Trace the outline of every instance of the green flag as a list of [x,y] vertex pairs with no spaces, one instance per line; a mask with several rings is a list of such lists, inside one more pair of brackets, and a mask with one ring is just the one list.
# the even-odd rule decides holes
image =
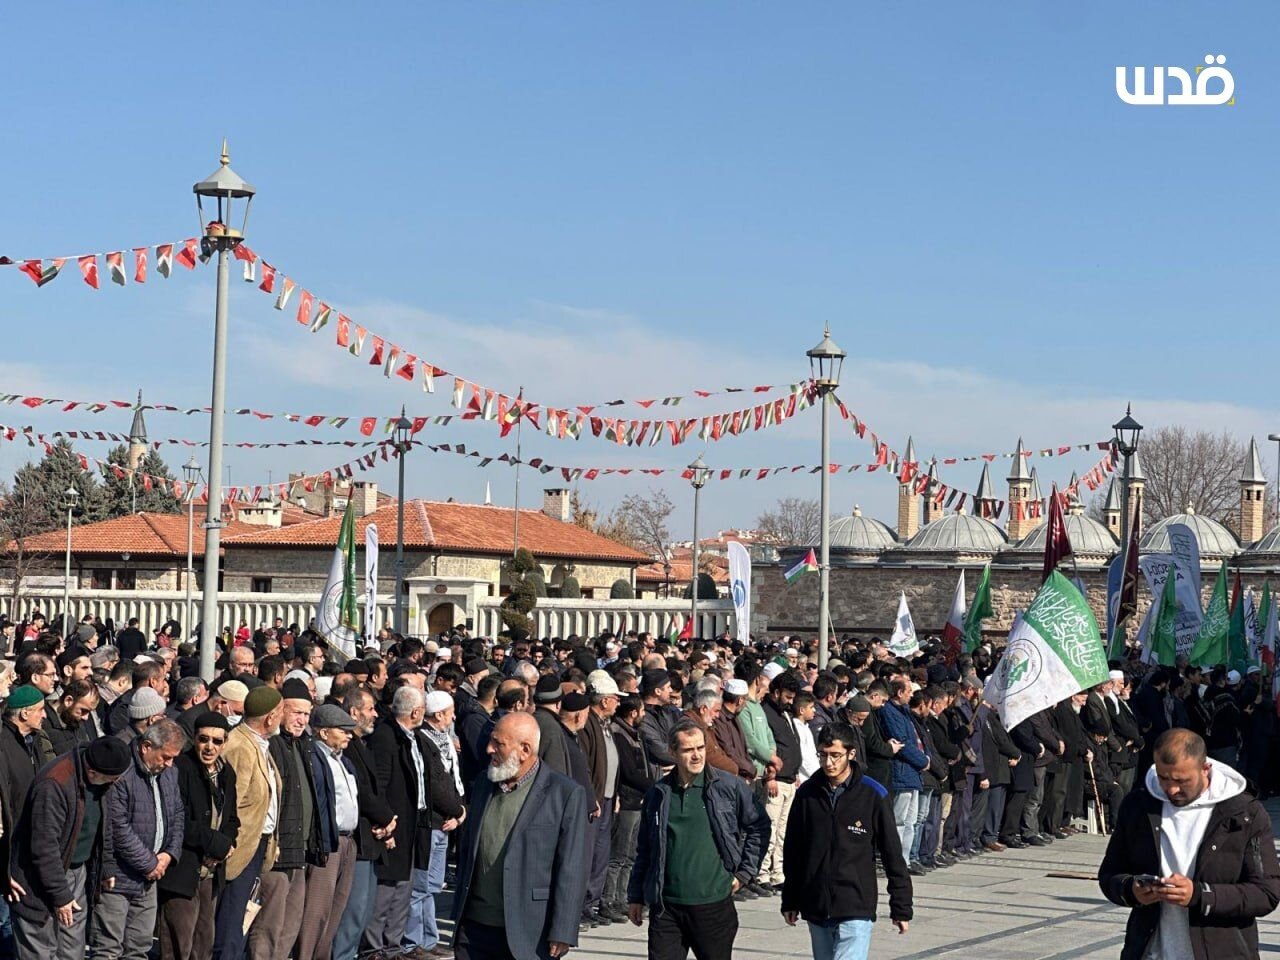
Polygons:
[[1191,663],[1207,668],[1226,663],[1229,657],[1229,642],[1230,616],[1227,593],[1227,562],[1223,559],[1209,603],[1191,654]]
[[1261,626],[1264,632],[1269,619],[1270,611],[1272,600],[1269,585],[1269,580],[1265,580],[1264,585],[1257,612],[1257,621]]
[[981,643],[982,638],[981,629],[981,621],[994,615],[991,603],[990,578],[990,565],[988,564],[983,571],[972,602],[967,611],[964,623],[965,644],[964,649],[966,653],[972,653]]
[[1229,668],[1239,671],[1243,676],[1249,664],[1249,646],[1246,630],[1245,601],[1240,586],[1238,573],[1235,588],[1233,594],[1229,620],[1228,641]]
[[1027,717],[1081,691],[1106,681],[1109,673],[1106,654],[1095,618],[1086,600],[1077,588],[1059,572],[1054,569],[1010,634],[1008,645],[994,673],[989,677],[984,691],[985,699],[996,708],[1005,726],[1011,728]]
[[1179,610],[1176,597],[1176,572],[1171,569],[1165,583],[1154,614],[1149,639],[1151,646],[1151,660],[1162,666],[1175,666],[1177,647],[1175,627],[1176,616]]
[[328,642],[349,658],[356,655],[355,645],[360,629],[360,624],[356,598],[355,569],[355,519],[353,509],[353,501],[349,501],[339,531],[337,542],[316,618],[317,630]]

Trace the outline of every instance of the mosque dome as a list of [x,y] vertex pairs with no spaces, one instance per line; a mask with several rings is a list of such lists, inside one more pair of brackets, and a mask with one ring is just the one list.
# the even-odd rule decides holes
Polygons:
[[1007,547],[1007,540],[1002,530],[993,523],[983,518],[963,513],[953,513],[944,516],[926,525],[904,545],[903,550],[915,553],[982,554],[993,554]]
[[[1110,557],[1119,550],[1118,541],[1104,525],[1084,514],[1068,514],[1064,519],[1065,526],[1074,554],[1081,556]],[[1049,526],[1046,521],[1038,526],[1015,546],[1010,549],[1011,553],[1029,553],[1044,554]]]
[[1212,558],[1219,559],[1236,555],[1240,552],[1240,546],[1234,534],[1222,524],[1208,517],[1196,514],[1190,506],[1186,513],[1166,517],[1152,525],[1140,538],[1140,553],[1165,553],[1171,550],[1168,527],[1173,524],[1185,524],[1196,537],[1202,559]]
[[893,531],[884,523],[876,519],[863,516],[860,509],[856,505],[852,514],[833,519],[829,526],[830,545],[834,549],[860,553],[877,553],[897,545],[897,538]]

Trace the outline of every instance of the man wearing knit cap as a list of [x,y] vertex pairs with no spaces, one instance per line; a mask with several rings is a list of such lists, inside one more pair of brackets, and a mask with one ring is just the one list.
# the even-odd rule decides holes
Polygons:
[[282,784],[279,772],[269,753],[269,738],[278,733],[284,710],[281,694],[271,687],[263,686],[252,691],[245,697],[243,721],[232,730],[222,757],[235,770],[237,791],[237,812],[240,822],[234,847],[226,861],[227,884],[221,895],[216,913],[213,960],[241,960],[244,954],[245,939],[243,925],[246,905],[262,871],[271,869],[276,859],[276,830]]
[[269,752],[280,774],[282,784],[276,830],[277,857],[272,869],[263,869],[259,888],[262,908],[248,936],[247,953],[249,960],[271,960],[288,954],[298,936],[305,908],[307,868],[317,852],[320,840],[310,737],[306,731],[314,707],[305,684],[286,680],[281,690],[283,711],[279,733],[269,739]]
[[25,684],[12,689],[4,706],[3,725],[0,729],[0,814],[3,833],[0,837],[0,853],[6,861],[16,822],[21,812],[37,770],[54,757],[53,749],[42,728],[47,707],[42,691],[33,685]]
[[130,743],[143,734],[157,721],[164,718],[166,704],[163,698],[151,687],[144,687],[135,691],[127,710],[128,724],[114,735],[125,743]]
[[131,760],[128,746],[113,738],[102,738],[59,757],[36,776],[14,834],[14,849],[10,866],[11,886],[19,899],[11,905],[18,956],[60,960],[84,960],[89,902],[86,895],[87,864],[101,853],[104,792],[128,769]]

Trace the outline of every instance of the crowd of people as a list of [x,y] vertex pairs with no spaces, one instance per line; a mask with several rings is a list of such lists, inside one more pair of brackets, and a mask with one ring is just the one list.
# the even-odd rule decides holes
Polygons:
[[[903,934],[912,920],[912,879],[972,857],[1067,841],[1089,822],[1109,833],[1123,820],[1125,795],[1139,792],[1168,730],[1200,737],[1214,761],[1271,790],[1276,787],[1275,705],[1255,674],[1118,664],[1108,679],[1007,729],[983,691],[998,654],[986,645],[957,658],[934,640],[910,660],[894,657],[883,642],[844,640],[820,671],[815,643],[789,639],[745,646],[728,638],[672,642],[645,633],[556,639],[471,637],[464,626],[429,641],[383,631],[348,660],[311,631],[283,623],[223,632],[217,678],[201,680],[196,649],[173,623],[144,636],[136,620],[117,632],[89,618],[67,631],[33,616],[31,623],[0,622],[8,657],[0,671],[0,856],[10,878],[9,915],[0,925],[0,957],[144,958],[157,938],[162,959],[559,957],[591,928],[648,921],[648,956],[718,958],[732,955],[739,902],[774,897],[784,923],[807,922],[815,959],[866,957],[881,884],[887,886],[890,922]],[[448,937],[440,924],[447,889],[454,922]]]

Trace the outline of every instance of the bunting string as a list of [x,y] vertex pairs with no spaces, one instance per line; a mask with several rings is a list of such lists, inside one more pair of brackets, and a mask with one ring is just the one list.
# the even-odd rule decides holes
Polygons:
[[165,278],[171,276],[174,262],[192,271],[198,263],[207,262],[208,258],[201,253],[198,238],[189,238],[182,241],[127,248],[110,252],[79,254],[48,258],[13,258],[0,255],[0,267],[13,266],[39,287],[43,287],[58,277],[69,262],[75,263],[84,282],[94,289],[100,289],[99,258],[106,264],[109,280],[122,287],[130,282],[142,284],[146,282],[152,263],[156,273]]

